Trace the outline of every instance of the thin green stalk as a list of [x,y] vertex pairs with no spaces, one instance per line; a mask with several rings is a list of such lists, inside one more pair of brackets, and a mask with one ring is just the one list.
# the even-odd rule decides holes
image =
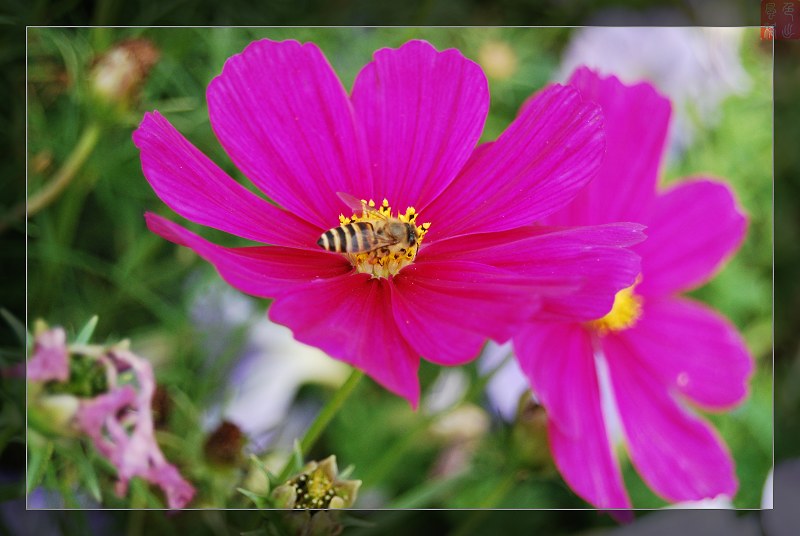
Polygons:
[[[314,445],[319,437],[355,389],[364,374],[363,372],[354,368],[349,377],[322,409],[301,440],[300,445],[300,451],[305,456]],[[279,481],[283,482],[290,476],[293,466],[293,459],[290,459],[284,467],[279,476]]]
[[93,122],[86,127],[70,155],[51,181],[41,190],[28,199],[28,216],[33,215],[51,203],[67,187],[93,151],[100,137],[101,129],[98,123]]
[[517,472],[512,469],[507,472],[504,478],[499,481],[497,485],[477,507],[478,509],[472,512],[458,528],[453,533],[454,536],[466,536],[475,532],[493,508],[498,506],[513,488],[517,480]]
[[435,416],[420,416],[420,418],[413,428],[384,452],[378,461],[364,474],[362,479],[366,486],[370,486],[375,485],[385,478],[400,463],[405,459],[405,454],[413,445],[417,444],[420,437],[433,421]]
[[[47,185],[27,199],[27,214],[29,218],[53,202],[70,183],[91,154],[99,141],[101,132],[100,123],[92,122],[86,127],[74,148],[62,166],[56,173]],[[4,231],[8,224],[25,216],[26,212],[26,203],[18,205],[9,212],[0,224],[0,231]]]

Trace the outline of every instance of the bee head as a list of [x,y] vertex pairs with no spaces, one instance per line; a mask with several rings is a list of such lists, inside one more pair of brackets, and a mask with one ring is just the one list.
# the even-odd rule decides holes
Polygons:
[[415,246],[417,239],[417,234],[415,225],[410,223],[406,224],[407,241],[410,246]]

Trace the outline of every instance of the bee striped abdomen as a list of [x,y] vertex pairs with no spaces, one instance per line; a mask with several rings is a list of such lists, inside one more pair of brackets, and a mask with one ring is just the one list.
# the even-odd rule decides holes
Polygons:
[[317,242],[319,246],[328,251],[344,253],[356,253],[370,251],[378,246],[378,242],[374,234],[372,225],[367,222],[354,222],[338,227],[329,230],[322,234]]

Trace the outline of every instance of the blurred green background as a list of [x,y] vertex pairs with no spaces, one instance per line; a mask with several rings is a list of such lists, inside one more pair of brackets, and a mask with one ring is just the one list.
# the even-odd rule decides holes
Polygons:
[[[412,38],[427,39],[438,48],[457,47],[469,58],[484,62],[493,100],[483,139],[494,139],[513,118],[522,100],[554,77],[573,28],[384,28],[240,29],[236,28],[76,29],[28,29],[28,190],[32,195],[50,181],[80,141],[90,139],[91,149],[64,193],[28,221],[28,316],[63,325],[73,334],[95,313],[100,319],[95,338],[99,342],[131,338],[135,349],[155,362],[159,382],[167,386],[177,408],[171,420],[175,443],[164,448],[168,457],[183,456],[182,466],[202,465],[202,410],[213,402],[222,378],[231,370],[245,340],[232,336],[211,365],[204,358],[204,344],[188,314],[197,289],[218,278],[211,267],[147,231],[142,215],[146,209],[174,218],[153,193],[142,176],[137,152],[129,137],[146,110],[158,109],[195,145],[233,176],[244,179],[228,160],[210,129],[204,97],[205,86],[221,69],[224,60],[257,38],[312,40],[320,46],[347,88],[376,48],[397,46]],[[711,416],[736,458],[740,490],[735,502],[738,507],[758,508],[765,478],[772,463],[772,233],[771,134],[772,52],[753,29],[746,33],[739,54],[752,83],[750,91],[724,100],[718,124],[698,129],[692,145],[665,169],[665,181],[703,172],[723,177],[731,183],[750,218],[748,237],[740,252],[713,282],[693,293],[731,318],[743,333],[758,363],[748,402],[730,413]],[[363,382],[329,429],[313,454],[337,453],[341,465],[355,464],[354,477],[365,479],[362,495],[386,506],[425,507],[581,508],[585,506],[554,474],[521,464],[509,451],[517,429],[496,421],[474,450],[472,470],[454,480],[428,478],[444,447],[421,416],[369,382]],[[129,38],[147,38],[160,54],[139,96],[130,105],[111,109],[90,94],[90,72],[99,55],[116,43]],[[41,477],[67,495],[75,493],[57,480],[85,483],[85,475],[70,471],[71,456],[89,458],[101,482],[113,475],[96,457],[72,445],[53,459],[52,475]],[[220,485],[213,470],[195,469],[206,497],[216,507],[248,506],[238,498],[215,495]],[[663,505],[625,464],[625,474],[635,506],[655,507]],[[441,513],[441,526],[475,530],[490,521],[476,512],[466,517]],[[493,71],[490,63],[500,61],[486,50],[498,45],[513,59],[514,69]],[[309,386],[300,391],[299,400],[322,401],[331,395],[325,387]],[[143,486],[132,490],[141,506],[157,506],[160,500]],[[562,513],[552,512],[531,529],[568,525]],[[440,372],[437,367],[422,367],[423,389],[432,386]],[[583,528],[610,524],[604,519],[584,519]],[[464,368],[473,386],[479,377],[473,365]],[[118,508],[129,505],[109,495],[102,498]],[[5,233],[22,232],[23,222],[16,220]],[[204,233],[213,239],[225,240],[222,234]],[[483,403],[478,392],[470,402]],[[8,364],[16,358],[3,353]],[[263,312],[268,303],[256,302]]]

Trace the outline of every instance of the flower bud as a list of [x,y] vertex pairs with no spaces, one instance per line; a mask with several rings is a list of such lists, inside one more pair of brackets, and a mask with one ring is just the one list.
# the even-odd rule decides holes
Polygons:
[[361,484],[361,480],[339,480],[335,454],[318,463],[314,461],[307,464],[302,472],[274,490],[271,496],[277,508],[307,509],[350,508],[356,500],[358,490]]
[[534,468],[546,472],[554,469],[548,438],[548,418],[545,408],[532,398],[530,392],[525,392],[520,399],[518,407],[517,416],[512,435],[514,444],[521,459]]
[[122,41],[97,58],[91,70],[90,77],[91,91],[103,102],[115,105],[127,106],[138,97],[138,93],[148,74],[159,58],[160,53],[153,43],[143,38]]
[[223,466],[235,466],[240,464],[243,460],[243,449],[246,443],[247,439],[241,429],[235,424],[229,421],[223,421],[207,438],[204,445],[204,454],[207,461],[214,465]]
[[169,420],[169,416],[172,410],[173,403],[168,391],[163,385],[157,384],[153,396],[151,403],[151,410],[152,410],[154,426],[158,429],[165,427]]
[[518,66],[517,56],[509,44],[504,41],[490,40],[482,44],[478,52],[478,61],[488,77],[500,80],[505,80],[512,77],[516,73]]
[[38,396],[31,397],[31,402],[28,408],[30,425],[40,432],[62,436],[68,436],[76,433],[73,420],[80,406],[80,399],[70,394],[59,394],[49,395],[39,392]]

